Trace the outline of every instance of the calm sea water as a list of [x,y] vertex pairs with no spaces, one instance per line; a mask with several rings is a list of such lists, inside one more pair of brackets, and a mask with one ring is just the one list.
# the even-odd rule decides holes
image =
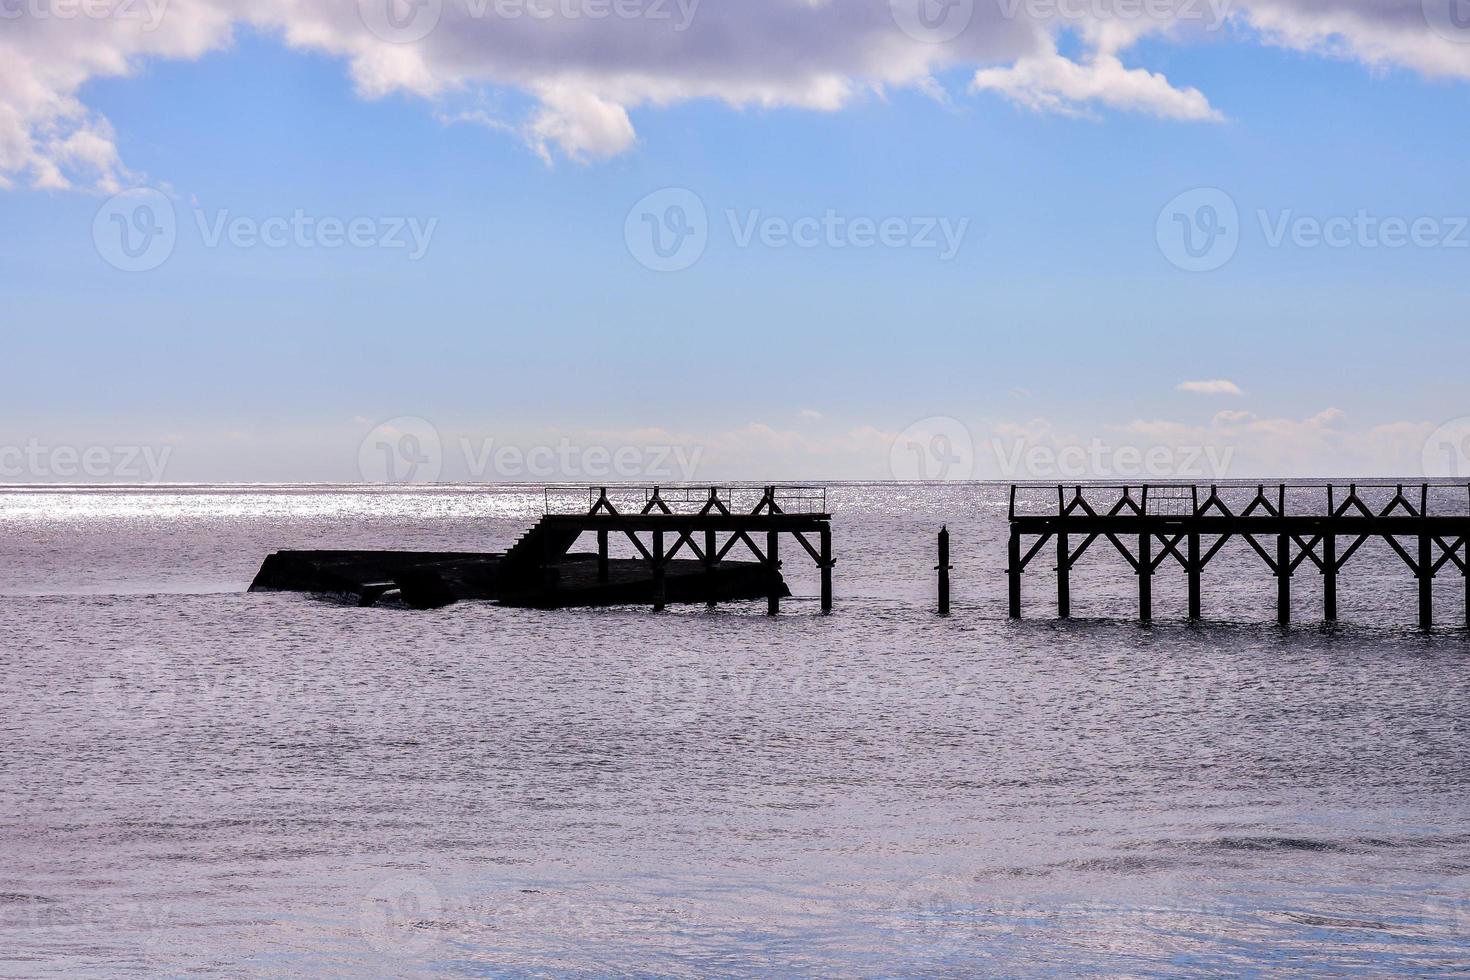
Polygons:
[[[1152,628],[1132,623],[1135,581],[1099,544],[1074,578],[1074,622],[1054,623],[1050,561],[1040,557],[1027,577],[1027,621],[1004,618],[1004,488],[882,485],[834,487],[837,613],[823,619],[811,598],[789,602],[773,621],[760,603],[705,609],[538,612],[468,604],[434,612],[347,609],[303,596],[244,594],[263,555],[281,547],[502,549],[541,513],[542,492],[533,488],[0,491],[0,971],[9,974],[754,974],[1232,974],[1297,970],[1336,975],[1453,971],[1470,964],[1470,653],[1459,574],[1437,583],[1442,630],[1418,634],[1410,573],[1387,549],[1366,547],[1342,579],[1342,627],[1321,629],[1319,576],[1297,575],[1297,627],[1273,626],[1274,581],[1245,547],[1230,547],[1206,577],[1206,627],[1185,624],[1182,573],[1161,569]],[[954,536],[955,616],[933,617],[933,534],[946,521]],[[788,554],[794,591],[815,596],[816,572]]]

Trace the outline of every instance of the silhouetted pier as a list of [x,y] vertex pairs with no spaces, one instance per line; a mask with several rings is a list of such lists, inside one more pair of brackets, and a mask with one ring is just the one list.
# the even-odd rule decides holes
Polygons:
[[[820,573],[822,612],[832,610],[832,539],[824,487],[669,487],[546,488],[542,518],[505,553],[429,553],[394,551],[279,551],[267,557],[250,591],[297,591],[322,595],[361,606],[396,603],[414,608],[436,608],[463,600],[486,600],[514,606],[553,608],[647,603],[662,611],[670,602],[691,603],[765,599],[772,616],[790,592],[782,574],[783,536],[811,557]],[[586,533],[596,536],[597,552],[572,552],[572,548]],[[628,541],[634,557],[612,555],[613,542]]]
[[[825,488],[768,486],[761,488],[659,488],[600,487],[589,490],[570,489],[573,503],[567,504],[567,489],[547,488],[545,515],[504,557],[504,567],[522,571],[535,564],[542,570],[545,591],[553,596],[560,584],[559,560],[582,533],[595,533],[598,544],[597,581],[608,581],[610,539],[624,537],[643,560],[652,579],[652,601],[655,611],[665,608],[669,565],[686,548],[712,581],[730,552],[748,553],[766,573],[768,612],[774,616],[786,591],[782,574],[781,538],[785,536],[803,549],[820,571],[822,612],[832,610],[832,540]],[[585,491],[588,507],[578,509],[575,495]],[[706,600],[713,607],[718,595],[711,589]]]
[[[1014,485],[1010,488],[1008,567],[1010,617],[1022,616],[1022,575],[1032,560],[1050,543],[1054,543],[1058,616],[1071,616],[1071,570],[1096,541],[1105,540],[1127,560],[1138,580],[1138,619],[1152,620],[1152,579],[1167,559],[1174,558],[1187,574],[1189,619],[1202,618],[1204,571],[1230,540],[1243,541],[1276,577],[1276,617],[1281,624],[1290,623],[1292,575],[1307,561],[1322,574],[1324,620],[1337,620],[1338,575],[1367,540],[1385,541],[1418,580],[1418,624],[1427,629],[1433,625],[1433,578],[1448,564],[1465,578],[1467,618],[1470,622],[1470,487],[1421,484],[1406,493],[1404,484],[1373,486],[1389,499],[1370,507],[1358,485],[1288,485],[1269,487],[1258,485],[1231,509],[1218,486],[1158,485],[1103,487],[1095,485]],[[1030,498],[1054,494],[1052,504],[1017,508],[1018,490]],[[1305,509],[1296,498],[1304,495],[1312,501]],[[1241,497],[1242,487],[1227,488]]]

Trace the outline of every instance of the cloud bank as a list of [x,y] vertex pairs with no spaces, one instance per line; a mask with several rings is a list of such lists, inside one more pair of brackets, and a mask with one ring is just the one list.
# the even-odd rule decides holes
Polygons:
[[[0,3],[0,186],[116,188],[133,182],[110,122],[84,103],[84,86],[92,79],[133,75],[155,59],[193,59],[227,46],[242,27],[276,36],[292,48],[339,57],[365,99],[403,92],[440,105],[491,88],[525,93],[536,105],[524,118],[478,120],[517,133],[540,154],[590,160],[626,152],[638,139],[631,112],[696,100],[717,100],[736,107],[786,107],[833,112],[866,95],[907,87],[948,98],[937,78],[948,71],[973,69],[971,93],[1003,97],[1028,110],[1083,115],[1119,110],[1193,122],[1223,119],[1206,93],[1126,62],[1128,51],[1144,36],[1186,42],[1202,33],[1227,31],[1234,37],[1362,63],[1376,69],[1403,67],[1436,77],[1470,78],[1470,28],[1451,16],[1451,0],[1003,0],[5,0]],[[1063,55],[1057,41],[1066,35],[1081,42],[1078,57]]]

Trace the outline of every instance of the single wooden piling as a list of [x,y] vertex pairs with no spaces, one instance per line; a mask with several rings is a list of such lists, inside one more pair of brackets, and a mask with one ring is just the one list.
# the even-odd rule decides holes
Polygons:
[[[1290,536],[1284,532],[1277,535],[1276,563],[1278,589],[1277,604],[1278,625],[1289,625],[1291,617],[1290,601],[1291,587]],[[1286,513],[1285,485],[1281,484],[1278,491],[1277,517],[1284,520]]]
[[653,535],[653,582],[654,608],[655,612],[663,611],[666,607],[665,554],[664,545],[664,535],[662,530],[654,530]]
[[[1197,620],[1202,619],[1202,590],[1201,586],[1202,566],[1200,554],[1200,533],[1196,530],[1190,530],[1187,536],[1187,561],[1186,566],[1188,601],[1188,619]],[[1199,487],[1191,486],[1191,522],[1200,515],[1199,497]]]
[[1152,536],[1149,532],[1139,534],[1139,559],[1138,572],[1139,594],[1139,620],[1144,624],[1152,621],[1152,592],[1151,588],[1153,567],[1151,554]]
[[[1152,622],[1152,580],[1153,566],[1151,554],[1152,547],[1152,532],[1146,529],[1140,532],[1138,548],[1139,614],[1140,623]],[[1146,518],[1148,510],[1148,485],[1142,486],[1140,513]]]
[[1428,630],[1433,627],[1433,582],[1434,572],[1432,552],[1432,537],[1428,530],[1429,504],[1428,484],[1421,484],[1419,516],[1423,525],[1418,535],[1417,557],[1419,624],[1421,629]]
[[1199,532],[1190,532],[1188,536],[1187,553],[1188,564],[1187,568],[1188,584],[1188,619],[1193,620],[1202,619],[1202,591],[1201,538]]
[[714,574],[717,553],[716,544],[716,531],[707,528],[704,534],[704,563],[706,571],[707,593],[707,608],[715,608],[717,604],[715,596]]
[[597,577],[599,582],[606,583],[609,579],[609,532],[605,530],[597,531],[598,552]]
[[1067,534],[1059,531],[1057,535],[1057,563],[1056,568],[1058,617],[1064,619],[1070,618],[1070,583],[1069,538]]
[[938,574],[938,614],[942,616],[950,614],[950,546],[949,533],[945,525],[938,534],[938,563],[936,567]]
[[1021,541],[1020,532],[1013,526],[1008,543],[1008,580],[1009,618],[1020,619],[1022,608],[1021,585]]
[[1276,559],[1277,567],[1277,617],[1279,626],[1289,625],[1291,618],[1291,576],[1289,546],[1289,535],[1280,533],[1277,537]]
[[767,557],[769,573],[768,610],[768,616],[775,616],[779,614],[781,580],[779,572],[781,567],[779,556],[779,534],[775,531],[768,531],[767,536]]
[[1432,564],[1431,535],[1421,532],[1418,537],[1418,593],[1419,625],[1421,629],[1428,630],[1433,627],[1433,569]]
[[831,532],[829,528],[823,528],[820,533],[821,579],[821,609],[824,614],[831,613],[833,605],[832,573],[833,567]]
[[1338,618],[1337,593],[1338,566],[1337,561],[1336,536],[1330,533],[1325,533],[1322,540],[1323,579],[1324,597],[1324,620],[1328,622],[1336,622]]
[[[1322,543],[1323,584],[1324,596],[1324,620],[1329,623],[1336,622],[1338,616],[1337,607],[1337,576],[1338,570],[1336,540],[1336,535],[1329,530],[1323,532]],[[1327,491],[1329,521],[1337,516],[1333,484],[1328,484]]]

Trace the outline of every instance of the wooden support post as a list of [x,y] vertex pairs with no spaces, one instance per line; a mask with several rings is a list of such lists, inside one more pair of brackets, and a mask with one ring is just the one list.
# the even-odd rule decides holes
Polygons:
[[1323,580],[1324,596],[1324,620],[1330,623],[1338,620],[1337,598],[1337,588],[1338,570],[1336,544],[1336,535],[1327,532],[1322,539]]
[[938,614],[942,616],[950,614],[950,544],[949,533],[945,525],[938,534],[938,563],[936,567],[938,574]]
[[1277,598],[1277,614],[1278,624],[1284,626],[1289,625],[1291,619],[1290,598],[1291,594],[1290,541],[1289,534],[1278,534],[1276,554],[1278,593]]
[[1199,532],[1190,532],[1188,536],[1187,566],[1188,586],[1188,619],[1197,620],[1202,618],[1202,593],[1201,585],[1202,569],[1200,552],[1201,540]]
[[1433,565],[1431,544],[1432,538],[1428,533],[1421,532],[1418,537],[1418,590],[1419,624],[1421,629],[1428,630],[1433,627]]
[[1063,619],[1070,618],[1070,583],[1069,538],[1065,532],[1059,530],[1057,534],[1057,594],[1058,616]]
[[779,585],[781,581],[780,572],[781,563],[779,559],[779,533],[775,531],[768,531],[767,536],[768,586],[768,615],[773,616],[778,615],[780,602]]
[[598,551],[597,578],[599,582],[606,583],[609,579],[609,532],[605,530],[597,531]]
[[1066,510],[1064,487],[1057,485],[1058,512],[1056,555],[1057,599],[1058,617],[1062,619],[1070,618],[1070,551],[1068,534],[1063,530]]
[[[1419,619],[1421,628],[1427,630],[1433,627],[1433,583],[1434,571],[1432,555],[1432,538],[1427,529],[1420,531],[1418,543],[1419,593]],[[1429,485],[1421,483],[1420,518],[1427,523],[1429,516]]]
[[821,609],[824,614],[830,614],[833,606],[832,571],[833,567],[831,533],[830,527],[825,526],[820,530],[821,580]]
[[1151,623],[1152,613],[1152,604],[1151,585],[1152,579],[1151,532],[1146,531],[1139,534],[1138,578],[1139,582],[1139,620],[1143,623]]
[[707,529],[704,534],[704,561],[706,574],[707,608],[716,608],[714,573],[717,550],[716,545],[716,531]]
[[[1291,571],[1290,554],[1290,535],[1284,532],[1277,535],[1277,579],[1278,583],[1277,612],[1278,624],[1284,626],[1289,625],[1291,617],[1290,602]],[[1286,485],[1280,484],[1278,491],[1278,502],[1276,510],[1278,518],[1284,518],[1286,514]]]
[[1021,596],[1021,541],[1019,531],[1012,527],[1008,547],[1008,581],[1009,619],[1020,619],[1022,607]]
[[[1322,541],[1324,604],[1324,620],[1329,623],[1336,622],[1338,617],[1337,606],[1337,576],[1338,568],[1336,546],[1336,535],[1329,530],[1323,534]],[[1336,509],[1334,487],[1329,483],[1327,490],[1328,512],[1329,522],[1336,517]]]
[[656,529],[653,533],[653,555],[654,559],[653,578],[654,612],[664,611],[666,605],[665,559],[663,531]]
[[[1200,534],[1196,531],[1190,531],[1187,540],[1187,564],[1188,618],[1194,622],[1202,618],[1201,578],[1203,569],[1200,552]],[[1192,523],[1200,515],[1199,492],[1198,486],[1192,486],[1190,518]]]

